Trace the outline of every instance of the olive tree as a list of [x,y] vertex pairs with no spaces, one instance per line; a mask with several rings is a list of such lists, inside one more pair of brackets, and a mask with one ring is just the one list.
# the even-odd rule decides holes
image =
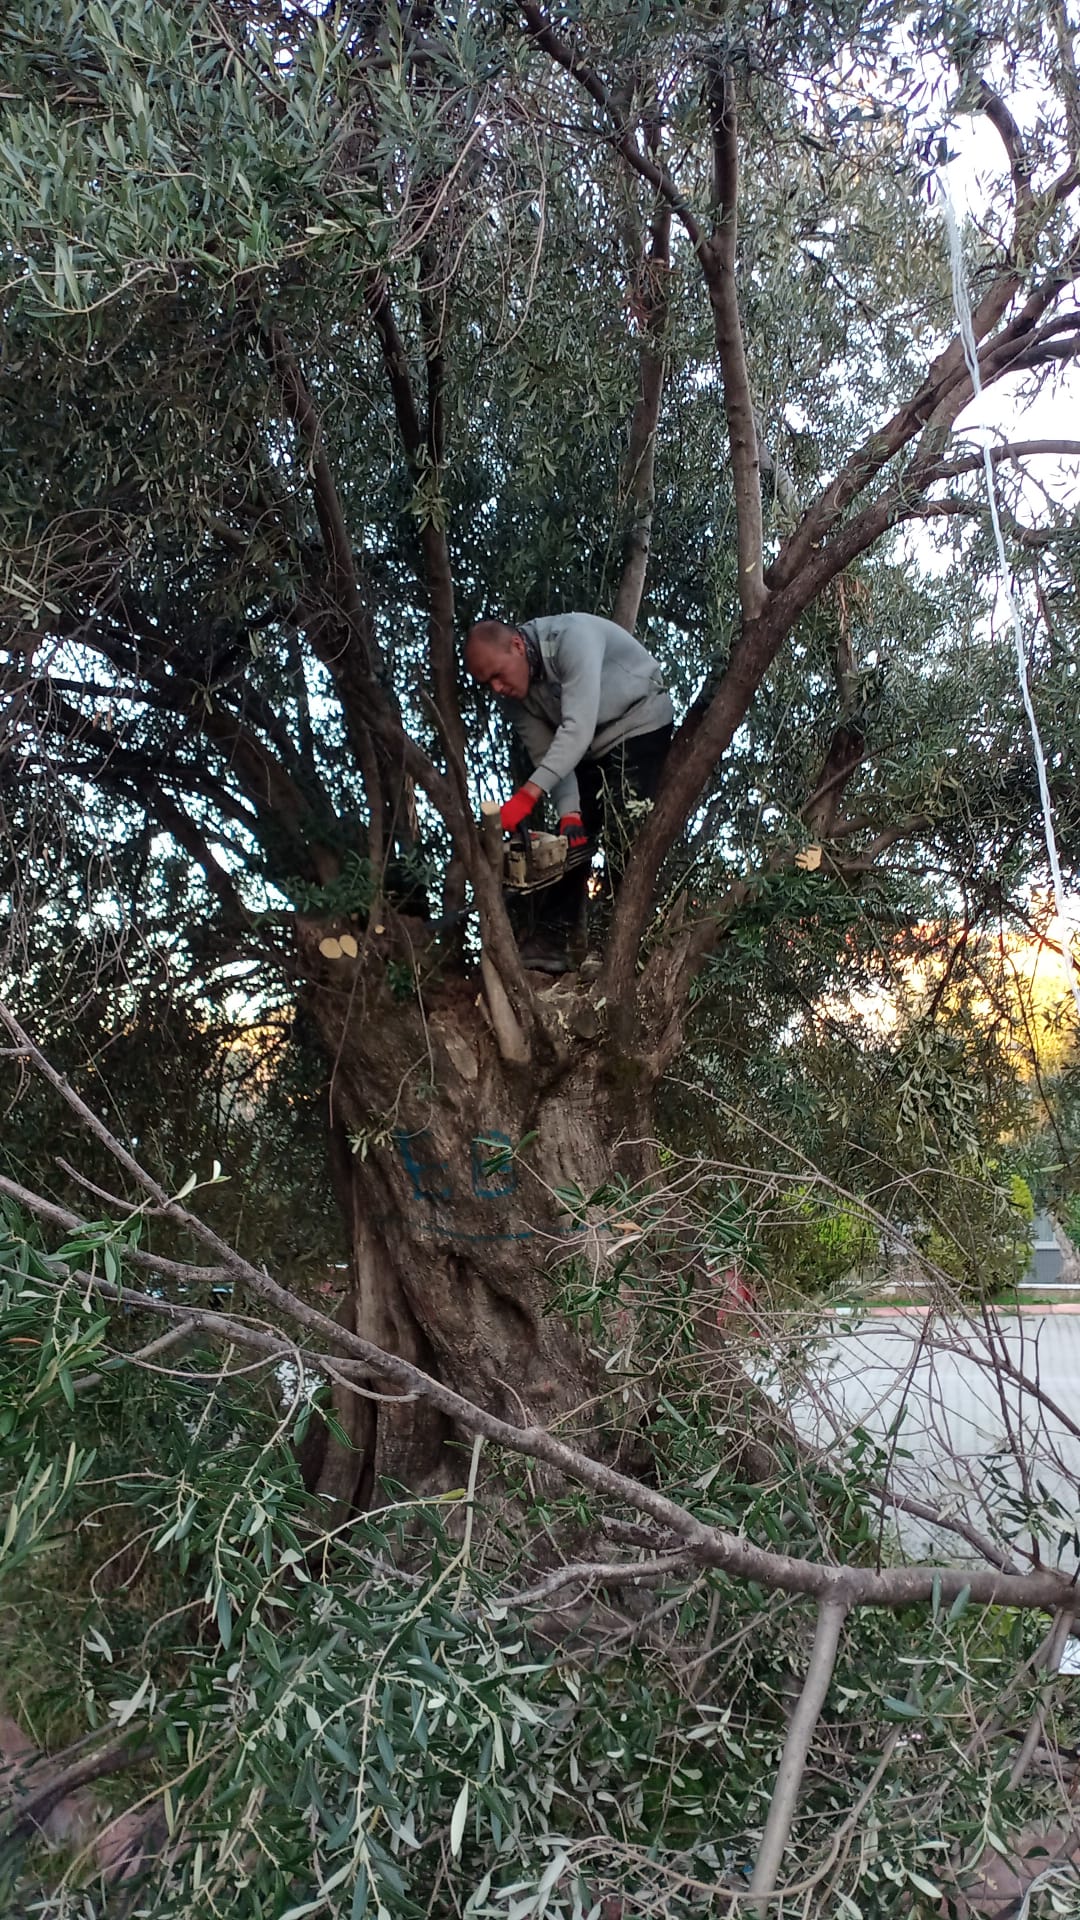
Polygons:
[[[571,1318],[550,1312],[550,1266],[587,1231],[602,1260],[618,1248],[626,1201],[656,1175],[655,1100],[681,1047],[702,974],[761,889],[794,872],[832,901],[884,873],[897,853],[933,865],[955,850],[965,816],[945,734],[998,725],[1003,759],[977,741],[972,779],[1014,780],[1005,841],[1018,868],[1039,844],[1036,796],[1014,708],[988,716],[964,670],[992,571],[982,457],[958,425],[974,394],[931,175],[957,120],[985,119],[999,143],[1001,188],[966,252],[981,387],[1014,395],[1054,376],[1077,351],[1077,89],[1070,31],[1061,9],[923,16],[900,6],[757,13],[469,8],[75,7],[59,1],[7,12],[0,215],[5,264],[4,779],[9,818],[97,790],[119,824],[151,828],[190,866],[175,911],[293,995],[319,1040],[351,1269],[341,1326],[507,1419],[581,1417],[602,1451],[614,1420],[598,1358]],[[482,610],[524,615],[576,603],[640,628],[664,660],[683,715],[661,790],[641,829],[592,974],[549,984],[524,971],[475,816],[504,769],[455,655],[459,631]],[[323,1491],[357,1508],[387,1476],[419,1491],[446,1485],[453,1422],[423,1398],[365,1398],[342,1388],[318,1476]],[[1068,513],[1031,527],[1014,476],[1073,443],[996,439],[991,458],[1006,530],[1036,589],[1070,561]],[[772,713],[773,808],[750,864],[731,825],[752,801],[738,744]],[[902,541],[913,521],[951,529],[966,588],[938,612]],[[920,751],[906,754],[904,730],[922,700]],[[890,677],[911,693],[880,719]]]

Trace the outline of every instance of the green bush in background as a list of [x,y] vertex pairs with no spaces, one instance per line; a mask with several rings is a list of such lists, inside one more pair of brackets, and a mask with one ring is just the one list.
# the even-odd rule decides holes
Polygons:
[[783,1285],[805,1296],[816,1297],[830,1293],[855,1273],[872,1265],[878,1257],[878,1238],[870,1222],[850,1207],[823,1199],[820,1191],[807,1185],[797,1187],[782,1196],[761,1229],[773,1276]]

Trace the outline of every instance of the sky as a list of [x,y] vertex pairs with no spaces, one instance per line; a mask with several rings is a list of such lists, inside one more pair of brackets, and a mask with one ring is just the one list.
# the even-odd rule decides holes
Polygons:
[[[962,431],[986,424],[996,442],[1005,439],[1080,438],[1080,363],[1072,362],[1051,377],[1041,379],[1037,393],[1027,400],[1019,391],[1020,381],[1002,381],[961,415],[956,428]],[[950,142],[956,156],[938,172],[942,187],[951,200],[961,226],[967,217],[981,225],[993,212],[1002,192],[1003,153],[999,137],[983,114],[955,118],[950,128]],[[1055,497],[1074,504],[1080,497],[1080,460],[1043,459],[1031,464],[1040,481],[1053,488]],[[1030,117],[1038,102],[1021,94],[1009,102],[1020,121]],[[1037,485],[1027,484],[1025,494],[1034,514],[1045,513],[1045,501]],[[943,223],[943,251],[947,244]]]

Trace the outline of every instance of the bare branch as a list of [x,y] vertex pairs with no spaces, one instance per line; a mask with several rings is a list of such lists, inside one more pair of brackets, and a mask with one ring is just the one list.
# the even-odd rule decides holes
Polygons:
[[950,1533],[962,1540],[990,1564],[1004,1571],[1016,1571],[1016,1562],[981,1531],[960,1515],[944,1511],[914,1495],[901,1493],[884,1486],[868,1485],[868,1494],[893,1509],[929,1523],[939,1530]]
[[1049,342],[1043,345],[1029,347],[1018,353],[1010,360],[1007,371],[1012,372],[1028,371],[1042,365],[1053,363],[1068,363],[1080,357],[1080,336],[1066,341]]
[[59,1804],[78,1789],[98,1779],[113,1775],[139,1763],[148,1757],[152,1749],[133,1746],[131,1735],[124,1735],[53,1773],[36,1786],[27,1781],[25,1791],[21,1790],[18,1778],[8,1782],[9,1804],[0,1817],[0,1835],[11,1835],[28,1827],[40,1827]]
[[710,75],[709,92],[714,168],[715,232],[700,254],[713,311],[730,446],[737,529],[740,608],[745,622],[755,620],[767,599],[763,579],[763,538],[758,433],[748,373],[736,281],[739,182],[737,109],[732,71],[726,66]]
[[631,422],[627,452],[623,467],[623,486],[631,517],[627,532],[622,572],[612,612],[613,621],[632,633],[637,623],[650,554],[655,496],[655,467],[656,437],[664,383],[665,359],[661,343],[668,310],[666,279],[670,261],[671,208],[663,202],[653,219],[650,247],[637,276],[635,305],[645,332],[639,358],[640,387]]
[[1024,234],[1033,206],[1033,197],[1031,184],[1032,166],[1025,149],[1019,127],[1002,97],[981,78],[977,82],[977,103],[1000,136],[1008,157],[1015,198],[1014,253],[1022,246]]
[[872,872],[883,854],[899,840],[923,830],[932,823],[924,816],[905,816],[878,832],[855,857],[838,859],[825,853],[823,863],[840,878],[851,879]]
[[[991,464],[996,465],[1039,456],[1056,457],[1080,457],[1080,441],[1062,439],[1058,440],[1036,440],[1002,444],[988,449]],[[984,456],[981,452],[958,460],[941,460],[936,469],[930,468],[923,477],[923,484],[929,486],[970,472],[984,470]]]
[[109,1372],[113,1372],[124,1366],[138,1367],[158,1358],[164,1353],[191,1340],[197,1330],[190,1325],[182,1323],[170,1328],[164,1333],[135,1350],[118,1352],[97,1371],[79,1375],[74,1384],[74,1391],[79,1394],[99,1385]]
[[699,1571],[684,1550],[637,1562],[575,1562],[556,1569],[530,1589],[503,1598],[499,1603],[517,1608],[541,1604],[562,1588],[571,1585],[641,1585],[679,1573],[690,1575]]
[[[895,515],[891,524],[896,525],[914,520],[954,517],[981,518],[987,513],[985,502],[961,497],[951,496],[944,499],[916,503]],[[1059,540],[1067,529],[1056,527],[1034,528],[1025,525],[999,507],[999,517],[1005,530],[1015,543],[1029,549],[1039,549],[1049,547]]]
[[790,1723],[761,1844],[750,1885],[750,1894],[760,1896],[756,1910],[762,1920],[768,1920],[769,1908],[790,1831],[811,1742],[818,1723],[832,1677],[847,1609],[841,1603],[827,1599],[819,1606],[816,1630],[805,1682]]

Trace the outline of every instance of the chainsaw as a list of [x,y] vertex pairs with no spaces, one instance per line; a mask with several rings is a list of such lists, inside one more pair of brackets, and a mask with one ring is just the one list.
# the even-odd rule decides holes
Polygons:
[[482,802],[481,822],[487,855],[505,890],[515,895],[527,894],[554,885],[567,874],[590,865],[595,851],[594,843],[587,841],[571,850],[566,835],[518,828],[507,838],[503,836],[498,803]]
[[530,893],[553,885],[569,873],[589,864],[595,851],[593,844],[588,841],[570,850],[566,835],[518,828],[504,844],[502,871],[503,886],[509,892],[516,894]]

